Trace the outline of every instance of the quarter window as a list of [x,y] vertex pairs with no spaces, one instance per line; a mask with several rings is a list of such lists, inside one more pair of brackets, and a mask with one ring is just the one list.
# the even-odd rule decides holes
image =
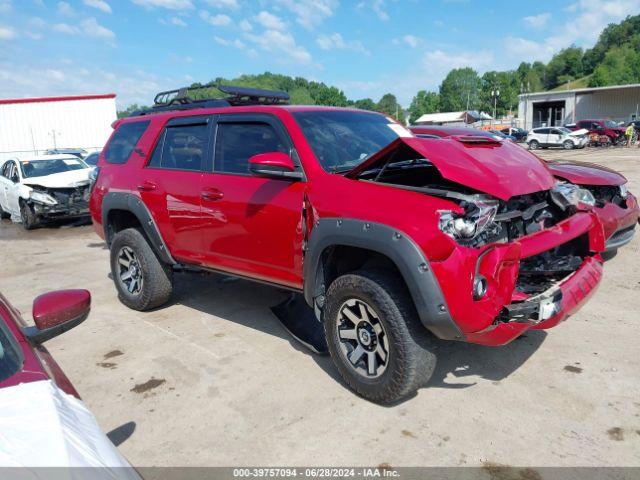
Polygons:
[[150,123],[149,121],[135,121],[137,122],[126,123],[119,126],[105,150],[105,162],[113,164],[125,164],[128,160],[136,145]]
[[249,174],[248,163],[249,158],[260,153],[277,152],[289,153],[289,148],[271,125],[261,122],[245,122],[229,123],[225,122],[218,124],[215,151],[215,171],[220,172],[239,174]]
[[151,167],[184,170],[201,171],[203,167],[208,144],[209,132],[209,126],[204,123],[203,124],[176,126],[169,126],[165,129],[156,146],[149,165]]

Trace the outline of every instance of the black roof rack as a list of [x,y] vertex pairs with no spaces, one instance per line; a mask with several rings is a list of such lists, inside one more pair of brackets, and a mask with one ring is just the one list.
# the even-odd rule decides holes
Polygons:
[[[199,108],[207,108],[252,105],[275,105],[288,104],[289,96],[287,92],[226,85],[208,85],[204,86],[186,87],[160,92],[154,97],[154,106],[148,109],[133,112],[131,116],[136,116],[171,110],[185,110]],[[193,98],[190,94],[200,91],[217,89],[226,96],[219,98]]]

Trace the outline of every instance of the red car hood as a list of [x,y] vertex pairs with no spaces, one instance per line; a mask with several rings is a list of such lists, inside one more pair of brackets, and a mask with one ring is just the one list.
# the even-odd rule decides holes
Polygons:
[[619,186],[627,182],[627,178],[613,170],[606,167],[591,163],[557,162],[546,162],[553,175],[578,185],[596,185]]
[[401,137],[373,155],[345,175],[350,178],[357,178],[359,174],[378,165],[383,165],[395,151],[394,161],[422,158],[426,159],[434,165],[445,179],[496,197],[503,200],[516,196],[551,189],[556,182],[546,165],[539,158],[512,142],[492,141],[484,137],[456,137],[437,139],[430,139],[411,137]]

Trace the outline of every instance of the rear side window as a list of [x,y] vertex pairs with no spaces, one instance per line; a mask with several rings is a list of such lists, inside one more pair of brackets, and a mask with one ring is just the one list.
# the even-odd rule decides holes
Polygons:
[[534,133],[539,134],[548,134],[550,129],[546,128],[542,128],[534,130]]
[[289,148],[273,127],[267,123],[257,122],[248,122],[228,123],[218,124],[215,151],[215,172],[221,172],[239,174],[249,174],[248,163],[249,158],[260,153],[277,152],[289,153]]
[[205,123],[193,125],[173,126],[167,127],[162,134],[156,146],[148,167],[198,171],[203,169],[208,144],[209,134],[209,126]]
[[114,134],[109,144],[106,148],[104,158],[107,163],[116,164],[125,164],[128,160],[139,140],[149,125],[150,121],[138,121],[129,123],[121,124]]

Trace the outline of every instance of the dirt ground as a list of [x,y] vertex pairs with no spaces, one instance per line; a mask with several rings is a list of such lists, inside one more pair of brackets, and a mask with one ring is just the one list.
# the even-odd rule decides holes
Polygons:
[[[7,221],[0,222],[0,289],[29,320],[32,298],[51,289],[82,287],[93,292],[93,308],[90,318],[81,326],[46,344],[104,428],[134,466],[341,465],[374,466],[385,463],[394,466],[473,466],[497,464],[519,466],[640,466],[640,376],[638,343],[640,282],[640,236],[607,263],[601,288],[581,311],[555,329],[531,333],[505,347],[493,348],[446,342],[438,343],[439,363],[431,383],[413,398],[393,407],[381,407],[358,398],[344,386],[329,358],[309,354],[292,341],[268,308],[286,298],[280,290],[219,276],[179,275],[173,304],[149,313],[132,312],[118,302],[109,274],[108,250],[89,226],[65,226],[26,232]],[[540,156],[598,162],[612,167],[627,175],[631,192],[640,193],[640,149],[610,149],[576,151],[542,151]]]

